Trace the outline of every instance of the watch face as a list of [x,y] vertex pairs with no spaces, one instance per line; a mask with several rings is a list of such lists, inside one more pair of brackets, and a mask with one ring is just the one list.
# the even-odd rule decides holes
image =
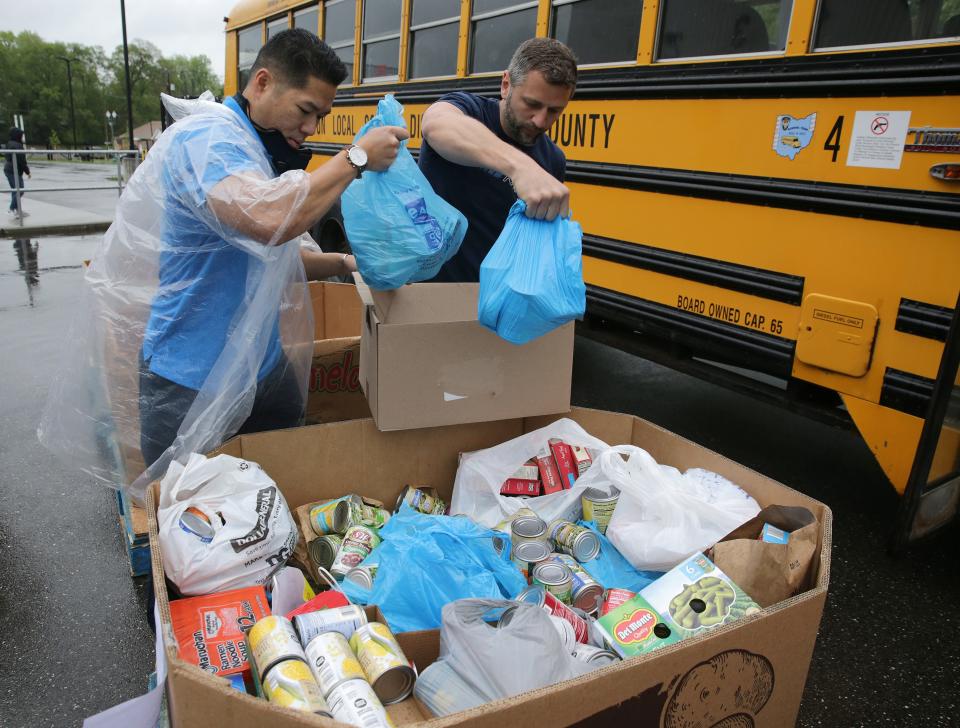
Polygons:
[[367,154],[364,149],[358,146],[354,146],[348,150],[348,156],[351,162],[356,166],[363,167],[367,164],[368,160]]

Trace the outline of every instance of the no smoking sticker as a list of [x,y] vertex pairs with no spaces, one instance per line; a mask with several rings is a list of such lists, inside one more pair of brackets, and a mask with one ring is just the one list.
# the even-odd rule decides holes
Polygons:
[[893,169],[900,169],[911,111],[856,111],[851,140],[846,164],[850,166]]

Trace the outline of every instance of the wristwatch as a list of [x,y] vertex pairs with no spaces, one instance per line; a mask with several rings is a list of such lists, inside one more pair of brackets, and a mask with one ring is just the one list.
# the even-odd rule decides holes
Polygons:
[[362,148],[356,145],[352,145],[346,148],[347,162],[357,170],[357,178],[360,178],[368,163],[368,157],[366,151]]

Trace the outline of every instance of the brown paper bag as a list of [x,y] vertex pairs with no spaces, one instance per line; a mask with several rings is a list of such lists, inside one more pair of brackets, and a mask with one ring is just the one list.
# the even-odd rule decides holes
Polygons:
[[[712,549],[712,561],[763,608],[788,598],[807,588],[811,563],[820,541],[820,524],[807,508],[774,505],[763,509],[758,515],[723,538]],[[765,522],[790,533],[788,544],[769,543],[758,540]]]

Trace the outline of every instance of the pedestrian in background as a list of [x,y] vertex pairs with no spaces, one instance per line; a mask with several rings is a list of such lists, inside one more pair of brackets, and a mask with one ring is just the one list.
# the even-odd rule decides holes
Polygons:
[[[9,210],[10,214],[16,217],[24,217],[28,215],[23,211],[20,205],[18,214],[18,197],[22,198],[23,180],[23,175],[31,176],[29,167],[26,159],[26,155],[22,153],[9,152],[4,154],[5,159],[4,168],[5,175],[11,189],[11,198]],[[22,142],[24,134],[22,130],[16,127],[12,127],[9,132],[9,140],[3,147],[8,150],[25,149]],[[16,157],[16,175],[14,171],[14,156]]]

